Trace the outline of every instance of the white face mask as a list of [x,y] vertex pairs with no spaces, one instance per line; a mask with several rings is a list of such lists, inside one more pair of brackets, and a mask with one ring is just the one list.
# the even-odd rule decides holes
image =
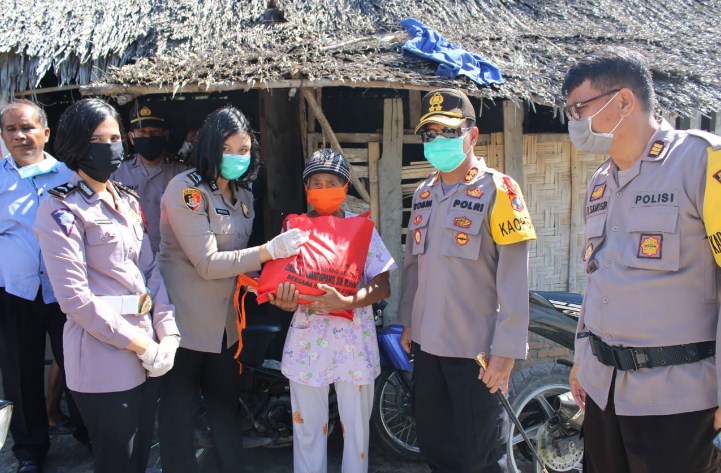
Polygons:
[[618,128],[624,117],[622,117],[613,129],[607,133],[597,133],[592,130],[592,119],[609,105],[618,94],[618,91],[604,106],[591,116],[582,118],[578,120],[571,120],[568,122],[569,134],[571,141],[578,150],[585,153],[606,155],[609,154],[613,139],[613,132]]

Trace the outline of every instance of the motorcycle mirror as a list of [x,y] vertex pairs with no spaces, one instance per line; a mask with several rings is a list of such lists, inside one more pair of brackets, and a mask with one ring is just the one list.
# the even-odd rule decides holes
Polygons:
[[0,449],[2,448],[5,442],[10,425],[13,407],[12,403],[8,401],[0,400]]

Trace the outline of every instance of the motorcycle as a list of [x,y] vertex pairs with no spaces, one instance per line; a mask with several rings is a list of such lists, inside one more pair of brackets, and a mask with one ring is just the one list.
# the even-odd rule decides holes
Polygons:
[[[553,472],[582,471],[583,442],[579,434],[584,415],[572,398],[568,382],[572,361],[559,359],[554,362],[528,367],[513,373],[509,385],[508,398],[528,437],[535,440],[534,446],[545,465]],[[412,405],[413,380],[412,375],[412,361],[400,347],[401,325],[391,325],[380,331],[378,338],[383,370],[376,382],[374,407],[371,419],[373,442],[389,454],[415,461],[422,461],[417,443]],[[529,331],[537,334],[571,350],[574,346],[575,331],[583,296],[575,293],[531,291],[529,295],[530,311]],[[508,470],[515,473],[541,473],[541,465],[534,464],[531,453],[522,436],[512,424],[507,441]]]

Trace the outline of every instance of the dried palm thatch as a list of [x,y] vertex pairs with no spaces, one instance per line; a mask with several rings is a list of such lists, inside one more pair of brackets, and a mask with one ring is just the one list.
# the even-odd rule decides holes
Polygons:
[[[220,89],[324,84],[424,88],[441,85],[459,86],[476,95],[526,101],[532,104],[560,105],[560,85],[565,72],[575,59],[605,45],[627,45],[645,53],[653,70],[661,111],[683,115],[721,110],[721,82],[719,78],[721,41],[716,29],[721,0],[658,0],[650,2],[602,0],[121,0],[56,0],[43,5],[31,0],[1,0],[5,4],[0,21],[0,95],[5,96],[37,87],[45,75],[54,74],[59,84],[95,85],[87,91],[120,91],[119,85],[138,91],[216,90]],[[424,60],[402,55],[401,47],[406,38],[398,22],[412,16],[499,66],[508,81],[504,86],[481,89],[466,79],[448,80],[434,75],[435,65]]]

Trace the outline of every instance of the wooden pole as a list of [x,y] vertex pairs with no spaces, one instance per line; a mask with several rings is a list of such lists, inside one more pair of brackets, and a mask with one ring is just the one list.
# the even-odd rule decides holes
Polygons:
[[711,121],[710,132],[721,136],[721,111],[716,111],[711,114]]
[[[306,100],[306,102],[310,109],[314,114],[316,119],[320,124],[325,134],[330,141],[332,148],[342,153],[343,150],[336,136],[321,107],[315,98],[311,90],[307,88],[300,88],[301,92]],[[361,198],[369,204],[371,201],[370,197],[364,186],[352,171],[352,165],[349,163],[351,167],[351,178],[353,185]]]
[[569,142],[562,143],[563,155],[570,154],[571,180],[570,227],[569,250],[568,279],[568,291],[579,292],[582,287],[582,281],[578,281],[578,270],[583,234],[583,211],[584,205],[583,198],[584,194],[579,194],[578,189],[584,190],[587,183],[583,182],[584,176],[583,167],[577,149]]
[[[402,247],[401,236],[403,213],[402,190],[401,186],[403,142],[403,101],[399,98],[384,99],[384,112],[382,154],[379,164],[379,190],[382,207],[380,214],[380,233],[386,246],[399,266],[402,264]],[[400,292],[400,271],[393,271],[391,275],[391,295],[384,313],[384,321],[388,323],[393,322],[397,317]]]
[[523,130],[522,125],[524,113],[524,106],[522,103],[518,105],[511,101],[507,100],[503,102],[503,124],[504,146],[504,173],[512,177],[523,190],[524,186],[523,157]]
[[370,194],[371,219],[378,224],[380,223],[380,198],[379,185],[378,162],[380,158],[380,143],[376,142],[368,142],[368,175]]

